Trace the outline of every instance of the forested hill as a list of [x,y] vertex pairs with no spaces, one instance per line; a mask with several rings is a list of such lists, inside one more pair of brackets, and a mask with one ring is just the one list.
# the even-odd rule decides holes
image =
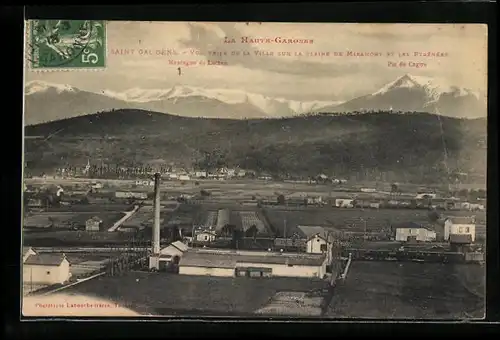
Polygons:
[[404,113],[376,112],[360,114],[336,115],[325,114],[277,119],[238,120],[191,118],[138,110],[116,110],[26,127],[26,159],[29,169],[45,169],[66,164],[78,166],[86,165],[87,159],[112,164],[136,164],[157,160],[188,164],[203,162],[203,153],[219,149],[227,166],[238,165],[242,167],[276,174],[309,175],[321,172],[329,174],[348,175],[353,172],[371,173],[388,172],[405,177],[424,177],[430,180],[439,179],[445,171],[486,173],[486,118],[469,120],[444,117],[426,113]]

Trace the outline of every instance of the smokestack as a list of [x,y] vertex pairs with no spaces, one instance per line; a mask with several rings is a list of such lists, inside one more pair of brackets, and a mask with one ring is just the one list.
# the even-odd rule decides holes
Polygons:
[[153,254],[160,254],[160,177],[160,173],[155,173],[154,178],[154,219],[152,237],[152,248]]

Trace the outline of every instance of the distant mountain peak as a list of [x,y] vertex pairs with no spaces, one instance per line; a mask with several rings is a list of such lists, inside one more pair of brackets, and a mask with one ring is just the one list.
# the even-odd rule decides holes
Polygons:
[[386,84],[376,91],[370,94],[354,98],[335,107],[327,107],[325,112],[351,112],[355,111],[362,112],[368,110],[387,110],[399,112],[411,112],[416,111],[434,113],[446,116],[468,118],[482,116],[486,116],[486,102],[485,97],[467,88],[449,84],[444,79],[421,76],[417,76],[407,73]]
[[25,93],[26,95],[53,90],[58,93],[67,92],[75,92],[79,91],[78,89],[69,85],[65,84],[59,84],[47,82],[39,80],[34,80],[26,83],[25,86]]
[[423,90],[427,95],[430,102],[438,100],[441,95],[445,93],[447,94],[451,94],[456,97],[471,95],[479,99],[479,94],[467,88],[449,84],[444,79],[421,76],[417,76],[408,73],[385,85],[377,91],[372,94],[372,96],[382,95],[392,90],[404,88],[408,89]]

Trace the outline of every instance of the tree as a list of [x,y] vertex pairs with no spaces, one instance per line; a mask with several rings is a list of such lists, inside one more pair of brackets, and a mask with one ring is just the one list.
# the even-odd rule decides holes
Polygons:
[[279,196],[278,194],[277,201],[278,205],[285,205],[286,202],[285,197],[284,195],[280,194]]
[[257,235],[258,231],[258,227],[257,229],[256,225],[253,225],[247,229],[245,233],[245,236],[248,237],[253,237],[255,239]]
[[428,217],[430,222],[434,223],[440,219],[440,213],[435,210],[431,210],[430,212],[429,210]]
[[458,192],[458,196],[462,198],[467,198],[468,194],[468,190],[466,189],[462,189]]
[[226,161],[226,152],[217,148],[211,151],[202,151],[203,155],[201,159],[197,162],[197,166],[205,170],[207,174],[211,171],[221,167],[225,165]]
[[233,229],[232,238],[232,247],[236,249],[238,249],[241,242],[243,238],[243,232],[241,229],[235,228]]
[[234,225],[228,224],[224,226],[223,227],[221,231],[222,235],[227,236],[225,237],[231,236],[232,238],[235,229],[237,228]]
[[486,197],[486,191],[483,189],[478,189],[477,193],[478,197],[478,198],[485,199]]
[[171,229],[170,238],[172,243],[176,241],[181,240],[180,231],[179,227],[176,225],[174,225]]
[[391,184],[391,193],[394,194],[398,193],[399,192],[399,188],[397,184],[396,183],[392,183],[394,184]]
[[478,191],[477,191],[473,189],[472,188],[469,192],[468,196],[469,200],[473,201],[477,201],[477,200],[479,197]]

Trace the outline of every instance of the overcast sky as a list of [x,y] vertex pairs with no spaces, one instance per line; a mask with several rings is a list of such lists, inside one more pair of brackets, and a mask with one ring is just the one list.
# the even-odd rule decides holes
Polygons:
[[[241,89],[270,96],[301,100],[347,100],[358,95],[367,94],[406,73],[443,79],[448,83],[486,92],[487,56],[487,29],[485,25],[451,25],[365,24],[324,24],[246,23],[119,22],[107,22],[107,69],[98,71],[44,72],[26,72],[26,80],[42,80],[50,82],[68,84],[85,90],[98,91],[104,90],[121,91],[133,88],[169,88],[175,85],[185,85],[215,88]],[[313,39],[313,44],[257,44],[241,43],[241,36],[268,38]],[[295,52],[349,52],[381,52],[383,57],[334,57],[294,56]],[[228,62],[228,66],[181,66],[182,75],[178,74],[177,65],[169,65],[169,59],[194,61],[207,60],[222,60]],[[395,68],[388,67],[388,61],[424,62],[427,66],[420,68],[408,67]],[[415,57],[413,52],[436,52],[447,53],[447,57]],[[158,55],[157,50],[172,49],[178,52],[179,56]],[[113,54],[118,49],[133,49],[135,54],[123,55]],[[207,56],[210,51],[225,51],[228,55],[223,57]],[[273,51],[274,56],[256,56],[255,51]],[[223,44],[225,36],[236,39],[236,44]],[[291,52],[291,56],[277,56],[277,52]],[[190,50],[198,50],[202,54],[195,56],[190,54]],[[139,54],[140,49],[149,50],[152,54]],[[231,51],[240,51],[240,56],[231,56]],[[386,52],[395,52],[395,57],[388,57]],[[410,56],[397,56],[401,52],[407,52]],[[242,55],[243,51],[249,51],[250,55]]]

